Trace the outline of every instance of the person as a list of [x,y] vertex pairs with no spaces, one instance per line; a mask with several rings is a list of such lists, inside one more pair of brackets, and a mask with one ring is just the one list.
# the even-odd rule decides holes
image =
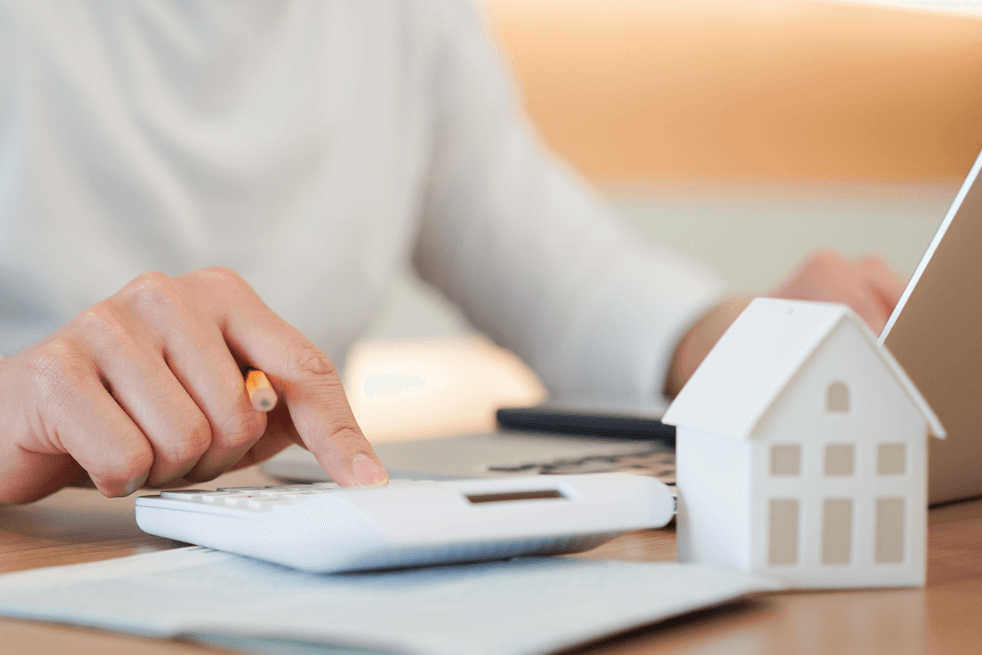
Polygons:
[[[28,502],[87,476],[105,496],[123,496],[143,487],[209,480],[228,470],[259,462],[291,443],[303,444],[341,486],[384,484],[388,477],[351,413],[334,365],[378,309],[396,272],[408,262],[463,309],[475,325],[528,361],[552,390],[642,396],[676,392],[747,301],[723,297],[716,277],[675,253],[638,242],[571,171],[540,147],[516,106],[508,75],[475,10],[462,0],[283,0],[135,0],[125,3],[0,0],[0,354],[0,503]],[[847,302],[875,328],[882,326],[904,286],[881,260],[850,262],[825,252],[807,261],[775,295]],[[240,372],[246,366],[265,370],[282,400],[269,415],[250,408]]]

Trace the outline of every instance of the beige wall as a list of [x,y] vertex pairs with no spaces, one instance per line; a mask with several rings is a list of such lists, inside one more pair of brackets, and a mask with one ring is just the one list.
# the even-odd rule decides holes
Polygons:
[[661,182],[684,179],[949,181],[964,176],[982,145],[982,23],[980,19],[819,1],[733,0],[484,0],[525,90],[528,109],[546,141],[593,179],[603,182]]

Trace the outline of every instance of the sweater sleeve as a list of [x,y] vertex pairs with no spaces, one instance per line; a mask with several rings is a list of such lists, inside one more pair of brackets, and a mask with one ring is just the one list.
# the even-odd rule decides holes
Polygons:
[[444,5],[442,41],[434,81],[437,103],[435,137],[429,182],[414,263],[420,275],[459,305],[477,327],[530,363],[553,394],[644,400],[661,394],[674,348],[686,329],[720,297],[721,285],[713,275],[673,251],[644,244],[622,224],[583,181],[541,146],[518,107],[505,64],[491,43],[479,17],[461,3]]

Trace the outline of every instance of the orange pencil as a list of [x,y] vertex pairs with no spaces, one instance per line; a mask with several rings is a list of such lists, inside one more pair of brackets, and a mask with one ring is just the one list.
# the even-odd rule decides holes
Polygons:
[[277,405],[278,397],[269,380],[265,373],[257,369],[249,369],[246,377],[245,384],[252,406],[259,411],[269,412]]

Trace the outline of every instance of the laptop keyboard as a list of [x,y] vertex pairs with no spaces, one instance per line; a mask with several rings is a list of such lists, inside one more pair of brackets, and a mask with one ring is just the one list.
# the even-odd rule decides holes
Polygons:
[[546,475],[595,473],[606,472],[628,472],[649,475],[658,479],[669,486],[675,485],[675,452],[657,443],[653,443],[651,450],[645,452],[619,455],[593,455],[580,458],[562,459],[554,459],[507,465],[496,465],[488,466],[487,470],[496,473],[523,475],[542,474]]

